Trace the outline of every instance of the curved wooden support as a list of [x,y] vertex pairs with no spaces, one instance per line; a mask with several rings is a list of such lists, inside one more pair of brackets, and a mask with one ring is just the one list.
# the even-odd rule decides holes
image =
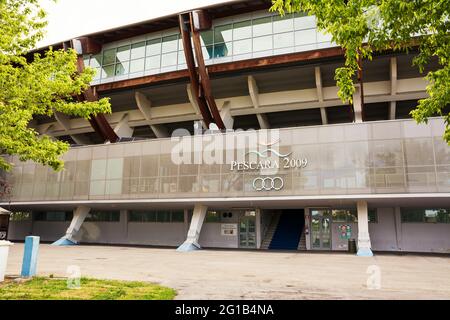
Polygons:
[[[204,121],[207,127],[213,122],[217,125],[218,128],[224,130],[225,126],[218,109],[214,98],[212,94],[210,79],[208,73],[204,60],[202,50],[199,30],[203,30],[211,25],[208,22],[204,13],[196,11],[196,20],[194,23],[194,15],[192,12],[179,15],[180,24],[180,30],[182,37],[184,50],[190,81]],[[191,43],[191,34],[194,46],[194,50],[193,49]],[[198,68],[196,68],[195,60],[197,62]],[[193,52],[195,50],[195,59]]]
[[[89,121],[91,125],[94,130],[104,141],[108,141],[112,143],[118,142],[120,139],[114,131],[108,122],[104,114],[99,114],[96,116],[92,116]],[[82,97],[79,97],[79,100],[83,101],[94,102],[99,100],[97,92],[90,87],[82,93]],[[78,72],[82,72],[84,69],[84,61],[82,55],[78,55],[77,60],[77,68]]]
[[198,66],[198,72],[200,76],[200,84],[202,88],[210,110],[214,120],[219,129],[225,130],[226,128],[221,117],[214,98],[212,94],[211,84],[210,80],[204,60],[201,44],[200,35],[199,31],[195,29],[194,24],[193,17],[193,13],[190,13],[192,38],[194,46],[195,54]]
[[179,17],[180,26],[180,30],[182,38],[185,57],[192,89],[195,94],[195,98],[197,102],[204,122],[208,129],[213,120],[213,119],[209,110],[204,96],[201,94],[199,80],[196,71],[195,62],[191,42],[190,31],[189,27],[190,19],[189,14],[180,14]]

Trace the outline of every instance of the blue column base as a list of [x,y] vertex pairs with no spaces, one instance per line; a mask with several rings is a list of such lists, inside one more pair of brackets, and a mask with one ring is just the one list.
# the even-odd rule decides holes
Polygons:
[[68,239],[64,237],[60,239],[51,244],[53,246],[74,246],[79,244],[75,242]]
[[181,252],[187,252],[196,251],[201,249],[200,245],[189,242],[186,242],[179,246],[176,251]]
[[366,257],[372,257],[373,255],[373,253],[370,248],[359,248],[357,254],[357,256]]
[[25,240],[24,252],[22,265],[21,276],[24,278],[30,278],[36,275],[37,269],[38,252],[39,250],[40,237],[32,236],[27,236]]

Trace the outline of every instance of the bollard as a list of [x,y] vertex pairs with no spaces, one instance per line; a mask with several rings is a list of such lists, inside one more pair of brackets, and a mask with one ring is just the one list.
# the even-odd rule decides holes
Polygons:
[[21,276],[25,278],[32,277],[36,275],[37,265],[38,251],[39,247],[40,237],[30,236],[25,238],[25,243],[23,260]]
[[0,241],[0,282],[3,282],[6,270],[7,263],[9,250],[9,247],[13,245],[14,244],[8,241]]

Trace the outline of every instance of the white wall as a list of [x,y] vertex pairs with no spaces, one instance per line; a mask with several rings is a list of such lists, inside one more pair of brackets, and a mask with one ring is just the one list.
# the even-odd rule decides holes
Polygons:
[[[200,235],[199,242],[200,246],[205,247],[228,248],[238,248],[238,239],[239,239],[238,235],[234,236],[221,236],[221,223],[204,223]],[[235,222],[229,222],[232,223],[237,223]]]
[[10,221],[9,225],[8,236],[8,240],[15,241],[24,241],[26,236],[28,236],[32,234],[32,227],[33,221],[31,220],[27,220],[29,221]]
[[402,235],[401,244],[401,250],[409,252],[427,252],[450,253],[450,224],[419,223],[402,223],[401,228]]
[[379,251],[398,251],[396,230],[395,213],[395,208],[377,208],[378,216],[378,223],[369,223],[369,232],[372,246],[372,250]]

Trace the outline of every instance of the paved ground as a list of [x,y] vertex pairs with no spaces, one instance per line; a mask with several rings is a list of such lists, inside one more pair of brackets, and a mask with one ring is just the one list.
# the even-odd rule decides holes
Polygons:
[[[89,246],[69,247],[52,247],[48,245],[40,245],[38,270],[40,275],[66,276],[67,267],[71,265],[79,265],[83,276],[111,279],[150,281],[178,289],[178,299],[450,299],[450,257],[410,255],[377,255],[372,258],[365,258],[344,254],[333,254],[239,251],[205,250],[188,253],[179,253],[171,249]],[[20,273],[23,250],[23,244],[15,244],[11,250],[6,274],[15,275]],[[372,273],[379,268],[381,275],[381,290],[368,290],[367,285],[368,279],[375,279]]]

